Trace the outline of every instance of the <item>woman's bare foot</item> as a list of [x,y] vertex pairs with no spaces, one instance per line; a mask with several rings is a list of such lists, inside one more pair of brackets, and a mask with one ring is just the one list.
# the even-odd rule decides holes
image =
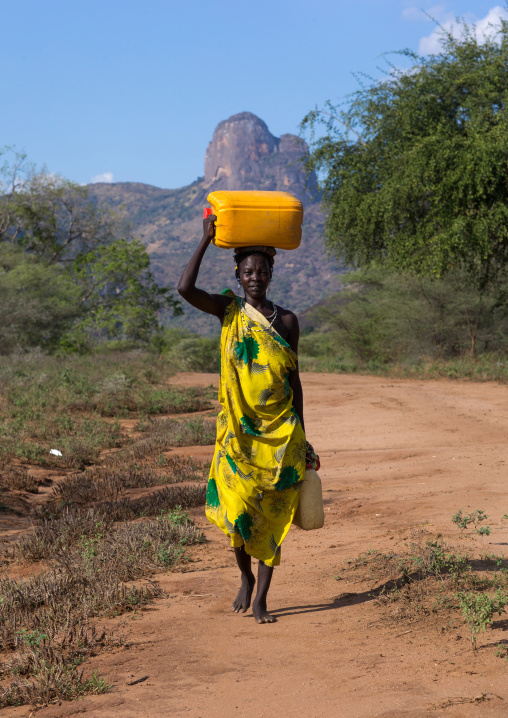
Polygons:
[[253,603],[252,607],[252,611],[256,621],[256,623],[260,624],[276,622],[277,619],[267,611],[266,604],[266,600],[261,599],[257,597],[256,598]]
[[241,612],[245,613],[251,605],[251,600],[255,582],[255,578],[252,572],[249,574],[242,574],[242,584],[237,596],[232,605],[233,611],[237,613]]

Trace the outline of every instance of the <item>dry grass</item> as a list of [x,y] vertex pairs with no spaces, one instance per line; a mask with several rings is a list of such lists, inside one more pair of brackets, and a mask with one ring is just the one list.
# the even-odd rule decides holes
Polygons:
[[[4,465],[13,460],[48,466],[59,466],[69,468],[83,468],[87,465],[97,462],[102,449],[120,447],[127,439],[118,422],[112,423],[98,417],[76,417],[66,414],[60,414],[55,417],[46,417],[37,412],[28,418],[21,415],[0,427],[0,433],[3,429],[2,443],[0,449]],[[50,453],[51,448],[61,452],[63,456],[55,456]]]
[[54,555],[53,562],[63,570],[69,572],[83,560],[82,569],[86,572],[92,571],[98,575],[111,572],[123,583],[151,575],[162,569],[171,567],[184,557],[184,546],[203,543],[205,539],[202,531],[188,520],[177,526],[166,517],[137,523],[125,523],[114,531],[103,538],[85,539],[72,549]]
[[108,533],[113,529],[114,519],[102,508],[90,508],[85,511],[78,511],[74,509],[65,508],[59,517],[43,517],[40,522],[34,526],[32,532],[21,537],[13,546],[12,555],[17,561],[32,561],[49,560],[57,553],[70,547],[81,540]]
[[174,447],[206,445],[214,445],[216,436],[216,420],[199,416],[180,421],[169,419],[162,419],[150,420],[142,425],[144,433],[142,437],[120,451],[109,455],[106,460],[108,464],[113,465],[126,462],[135,463],[150,456],[160,456],[161,453]]
[[77,666],[66,663],[60,654],[54,651],[43,651],[25,650],[18,658],[18,663],[10,666],[10,673],[17,673],[26,672],[33,678],[30,680],[17,677],[0,694],[0,707],[16,706],[30,704],[35,707],[42,707],[58,701],[75,699],[87,694],[95,695],[107,692],[111,686],[95,672],[90,678],[83,678],[84,670]]
[[[508,561],[502,556],[484,556],[474,542],[456,547],[445,544],[441,537],[431,538],[421,529],[413,529],[407,551],[402,555],[392,553],[386,554],[376,550],[370,550],[351,560],[341,572],[354,573],[360,583],[368,582],[369,595],[387,608],[386,620],[430,621],[434,626],[438,620],[442,630],[448,630],[454,622],[450,620],[461,609],[461,597],[466,593],[478,596],[487,603],[491,600],[493,592],[500,592],[504,597],[508,588]],[[344,577],[339,574],[336,578],[340,580]]]
[[124,499],[107,504],[103,504],[102,508],[117,521],[129,521],[139,517],[156,516],[179,507],[186,509],[205,505],[206,497],[206,485],[199,486],[167,486],[160,490],[135,500]]
[[20,466],[6,466],[0,473],[0,487],[3,489],[8,489],[37,494],[39,491],[39,485],[49,483],[44,480],[40,480],[33,476],[26,467]]
[[[102,449],[122,446],[126,439],[118,424],[105,421],[102,416],[124,416],[134,413],[143,416],[158,414],[188,413],[210,408],[211,388],[167,386],[168,365],[153,355],[133,352],[126,354],[81,357],[56,358],[30,355],[0,358],[0,469],[14,460],[31,463],[79,468],[96,462]],[[64,456],[56,458],[48,453],[53,448],[60,450]]]
[[[83,694],[107,691],[107,684],[97,676],[85,679],[77,667],[79,663],[115,642],[115,638],[97,629],[92,619],[98,616],[110,616],[141,607],[161,594],[158,586],[152,582],[140,586],[127,583],[171,567],[185,559],[185,546],[204,542],[204,535],[181,510],[155,520],[113,527],[111,517],[104,517],[104,523],[91,510],[85,514],[67,512],[64,517],[43,523],[37,536],[38,548],[53,565],[47,572],[22,580],[0,579],[0,650],[11,653],[1,667],[2,675],[15,677],[0,696],[0,707],[28,702],[36,706],[56,700],[67,700]],[[26,556],[33,548],[26,538],[14,550],[16,554]],[[18,675],[28,676],[22,681]]]
[[[210,389],[167,387],[168,366],[157,358],[133,352],[125,355],[58,359],[45,357],[19,357],[0,361],[0,489],[26,514],[32,515],[33,527],[4,553],[4,562],[43,562],[40,573],[24,579],[0,578],[0,591],[0,708],[27,703],[37,706],[108,690],[108,684],[97,675],[85,675],[79,665],[90,657],[119,643],[121,638],[98,627],[97,621],[139,609],[160,596],[160,588],[148,577],[189,560],[185,547],[204,542],[204,534],[190,521],[185,509],[205,504],[205,474],[209,466],[203,462],[162,453],[176,446],[215,443],[215,420],[199,417],[181,420],[151,419],[150,415],[193,412],[209,408]],[[78,470],[56,483],[47,503],[35,505],[22,493],[37,493],[41,483],[24,464],[30,463]],[[118,422],[102,418],[124,416],[136,412],[142,437],[133,442]],[[130,489],[148,489],[135,500],[127,496]],[[59,449],[63,456],[50,455],[50,449]],[[105,449],[117,450],[101,459]]]
[[98,533],[96,523],[90,522],[95,529],[72,543],[47,548],[53,567],[45,573],[22,580],[0,579],[0,648],[16,648],[18,644],[17,633],[21,629],[46,633],[53,637],[62,629],[68,629],[75,619],[84,619],[137,604],[145,598],[153,598],[153,589],[125,586],[123,582],[141,578],[174,564],[177,558],[165,558],[164,551],[204,541],[204,534],[178,512],[178,523],[171,520],[171,516],[133,524],[126,523],[109,532]]
[[12,557],[19,561],[33,561],[50,560],[63,551],[68,550],[79,542],[94,540],[98,535],[101,539],[112,532],[115,522],[129,521],[142,517],[159,516],[177,508],[186,509],[206,504],[206,485],[196,486],[169,486],[134,500],[124,498],[100,503],[96,506],[83,509],[63,506],[60,511],[56,508],[56,512],[50,513],[46,506],[40,514],[39,523],[34,525],[32,532],[20,538],[12,547]]
[[163,468],[157,469],[151,466],[132,464],[124,460],[108,461],[108,465],[101,467],[92,467],[80,473],[70,475],[54,486],[53,493],[55,498],[64,503],[75,503],[82,504],[91,503],[103,500],[117,500],[125,489],[136,488],[146,488],[189,481],[203,481],[209,464],[191,458],[176,456],[163,457],[162,463],[159,454],[158,459]]
[[183,389],[176,387],[143,387],[133,388],[127,377],[123,374],[117,374],[104,381],[98,392],[91,397],[84,405],[77,402],[73,405],[77,408],[97,411],[101,416],[124,416],[129,413],[136,413],[148,415],[157,414],[170,414],[187,413],[205,410],[211,407],[209,399],[210,390],[200,387],[190,387]]

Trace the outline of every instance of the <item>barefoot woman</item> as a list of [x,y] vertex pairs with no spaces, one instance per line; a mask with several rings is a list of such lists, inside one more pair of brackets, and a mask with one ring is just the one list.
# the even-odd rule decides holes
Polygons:
[[297,316],[269,301],[266,295],[272,274],[274,249],[268,248],[251,248],[238,251],[235,256],[237,279],[245,295],[244,300],[228,289],[221,294],[209,294],[195,286],[202,258],[214,234],[215,216],[205,219],[203,238],[182,275],[178,288],[180,295],[198,309],[218,317],[221,322],[221,368],[219,398],[222,408],[217,420],[217,441],[207,489],[206,514],[231,540],[242,577],[241,588],[233,604],[234,612],[245,612],[249,608],[255,582],[251,567],[251,557],[259,559],[257,592],[251,608],[258,624],[276,621],[267,611],[267,595],[274,567],[280,563],[281,545],[291,525],[305,473],[306,446],[303,419],[303,399],[297,360],[299,330]]

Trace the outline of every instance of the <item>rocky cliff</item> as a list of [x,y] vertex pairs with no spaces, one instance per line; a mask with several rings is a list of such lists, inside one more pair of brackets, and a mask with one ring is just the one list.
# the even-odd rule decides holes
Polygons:
[[316,183],[315,176],[311,174],[308,183],[302,161],[308,150],[306,144],[299,137],[289,134],[282,135],[279,139],[273,136],[264,122],[252,113],[245,112],[233,116],[218,125],[208,146],[205,157],[205,182],[215,189],[234,190],[286,190],[296,195],[303,201],[311,202],[316,199]]
[[[123,214],[130,222],[134,235],[144,242],[150,255],[155,276],[160,283],[174,287],[202,232],[202,212],[208,193],[215,189],[255,189],[288,191],[300,198],[304,205],[304,220],[301,247],[293,252],[278,251],[272,289],[274,300],[298,312],[321,300],[336,289],[339,268],[327,259],[323,243],[324,217],[320,208],[315,176],[307,178],[302,160],[308,149],[302,139],[290,134],[274,137],[262,120],[251,113],[243,112],[219,123],[207,148],[205,158],[205,175],[190,185],[176,190],[168,190],[138,183],[89,184],[89,195],[95,201],[110,206]],[[232,252],[211,246],[205,256],[198,284],[209,291],[218,292],[227,286],[235,288]],[[205,332],[218,331],[217,321],[189,308],[183,319],[173,320],[175,324]]]

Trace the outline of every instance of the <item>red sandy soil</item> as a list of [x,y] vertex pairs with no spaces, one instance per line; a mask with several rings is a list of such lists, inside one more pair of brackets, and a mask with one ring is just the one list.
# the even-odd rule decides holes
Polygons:
[[[230,606],[239,584],[234,557],[225,537],[205,520],[202,508],[191,512],[204,529],[210,543],[194,551],[195,562],[184,565],[183,571],[157,576],[168,597],[157,601],[152,609],[125,621],[129,646],[97,657],[87,664],[87,673],[97,669],[113,686],[109,693],[42,709],[39,718],[78,716],[109,718],[190,716],[194,718],[276,717],[285,716],[364,718],[484,718],[508,716],[508,662],[495,655],[497,644],[508,639],[508,619],[497,616],[492,629],[479,635],[479,651],[472,653],[467,628],[459,616],[451,629],[449,613],[418,621],[397,618],[397,604],[381,604],[368,594],[381,582],[361,580],[356,572],[343,570],[347,561],[370,549],[405,553],[412,527],[422,527],[430,538],[441,532],[446,541],[458,540],[450,518],[458,509],[487,511],[492,532],[483,548],[501,555],[508,544],[508,525],[499,521],[508,510],[506,475],[508,420],[508,387],[495,384],[398,380],[369,377],[309,373],[303,376],[307,435],[321,457],[326,523],[322,530],[305,532],[293,527],[283,546],[281,567],[276,568],[268,605],[278,619],[276,624],[256,625],[250,610],[244,615],[232,614]],[[172,380],[184,385],[217,383],[214,375],[184,374]],[[0,716],[28,716],[29,708],[0,710]],[[198,453],[211,458],[212,447]]]

